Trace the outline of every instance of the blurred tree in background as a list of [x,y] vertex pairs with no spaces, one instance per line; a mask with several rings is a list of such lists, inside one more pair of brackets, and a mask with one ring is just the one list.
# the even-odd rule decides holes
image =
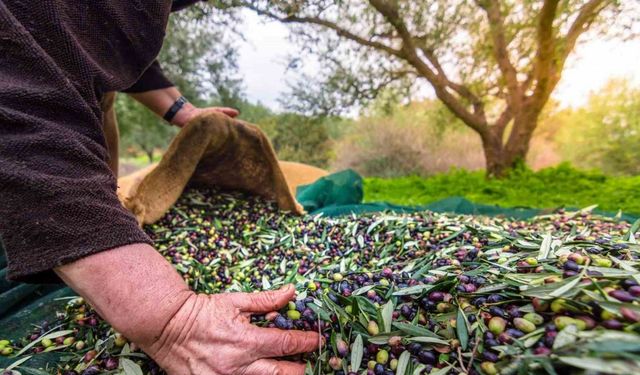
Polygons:
[[579,167],[586,168],[598,168],[608,174],[640,174],[640,87],[633,87],[624,79],[613,79],[599,91],[591,94],[586,106],[575,109],[569,109],[561,110],[550,118],[551,125],[558,129],[555,139],[558,149],[564,159]]
[[278,157],[283,160],[302,162],[321,167],[327,167],[329,160],[331,147],[329,137],[328,130],[323,118],[314,118],[296,114],[289,113],[278,116],[274,118],[275,124],[275,131],[271,138],[273,144],[278,153]]
[[[415,94],[419,82],[428,82],[444,105],[467,126],[480,135],[489,175],[503,175],[506,170],[526,158],[531,140],[544,107],[560,79],[567,59],[579,41],[598,33],[626,37],[636,23],[640,4],[634,0],[546,0],[542,1],[454,0],[420,1],[394,0],[342,1],[313,0],[306,1],[226,0],[227,6],[247,7],[259,14],[293,25],[294,34],[301,41],[302,51],[315,53],[323,67],[311,77],[306,76],[293,88],[291,106],[297,110],[332,113],[376,98],[381,90],[394,90],[399,97],[410,98]],[[321,90],[312,90],[314,78]]]
[[258,124],[269,137],[280,160],[294,161],[309,164],[323,168],[328,167],[333,155],[333,141],[342,135],[341,131],[349,121],[338,117],[322,116],[307,116],[295,113],[276,113],[260,103],[254,104],[242,99],[238,104],[241,114],[241,118],[246,121]]
[[[217,12],[207,5],[200,5],[172,14],[169,20],[166,37],[158,59],[166,75],[192,103],[198,106],[215,105],[236,106],[243,98],[241,81],[237,76],[237,51],[233,44],[237,39],[233,25],[236,21],[232,13]],[[138,150],[142,151],[151,163],[157,150],[166,147],[178,129],[169,125],[136,101],[124,94],[120,94],[117,99],[116,108],[121,134],[121,146],[124,154],[131,154]]]
[[[364,174],[377,176],[430,175],[454,168],[485,169],[486,140],[443,100],[419,100],[420,81],[428,81],[414,65],[421,62],[431,69],[442,70],[435,75],[447,85],[444,90],[475,117],[484,111],[487,121],[485,132],[502,132],[503,152],[519,136],[510,88],[497,58],[495,32],[488,20],[493,4],[467,1],[416,3],[397,2],[401,15],[410,23],[412,32],[424,25],[423,35],[414,41],[419,61],[411,62],[368,45],[385,43],[405,55],[411,53],[397,30],[373,4],[388,4],[384,2],[297,2],[285,10],[287,2],[236,1],[221,0],[194,7],[171,16],[166,40],[159,59],[166,73],[192,102],[199,106],[218,105],[232,106],[241,110],[241,119],[260,125],[270,137],[280,158],[334,169],[353,168]],[[557,101],[549,100],[537,117],[535,130],[528,140],[517,144],[527,146],[527,161],[533,169],[559,164],[564,159],[581,168],[600,168],[609,173],[624,174],[639,173],[639,91],[620,79],[592,96],[584,108],[560,108]],[[301,61],[311,54],[321,57],[320,69],[314,77],[304,77],[280,103],[291,112],[279,113],[260,103],[252,103],[245,96],[237,65],[238,53],[236,47],[241,36],[240,6],[248,6],[262,14],[296,24],[294,37],[307,43],[298,56]],[[518,2],[500,5],[500,13],[508,37],[505,41],[509,59],[516,70],[520,89],[531,84],[520,99],[533,101],[537,66],[539,17],[526,18],[524,14],[537,15],[542,2]],[[123,155],[143,155],[148,162],[159,156],[178,129],[170,126],[125,95],[118,95],[117,107],[121,130]],[[619,10],[628,8],[630,2],[576,1],[558,2],[552,29],[556,43],[554,53],[564,57],[568,53],[560,43],[567,40],[572,25],[587,7],[597,3],[605,9],[589,25],[591,34],[599,32],[603,22]],[[344,42],[355,35],[346,35],[329,24],[307,25],[315,11],[321,17],[348,15],[334,21],[336,25],[366,36],[367,44]],[[482,101],[480,107],[465,99],[458,90],[467,90]],[[339,114],[354,114],[354,107],[360,110],[359,118],[343,117]],[[496,127],[501,118],[504,128]],[[559,70],[551,82],[559,79]]]
[[119,94],[116,103],[116,113],[118,118],[120,133],[120,141],[121,155],[126,156],[135,156],[140,150],[147,159],[148,163],[152,163],[158,149],[166,147],[172,137],[176,134],[178,129],[169,125],[160,119],[153,113],[129,97],[123,94]]
[[485,167],[482,155],[482,146],[478,137],[459,120],[448,111],[440,101],[431,99],[404,105],[392,105],[385,100],[374,102],[366,113],[358,119],[345,136],[336,142],[336,157],[332,164],[333,169],[351,168],[366,176],[393,177],[412,175],[426,176],[448,171],[452,168],[464,168],[470,170],[477,170]]

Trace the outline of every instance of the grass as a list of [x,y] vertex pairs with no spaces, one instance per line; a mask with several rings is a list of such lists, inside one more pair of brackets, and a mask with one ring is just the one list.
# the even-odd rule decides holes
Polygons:
[[462,196],[476,203],[493,204],[508,207],[555,208],[562,206],[573,207],[586,207],[597,203],[599,209],[610,211],[621,210],[625,213],[636,215],[640,214],[640,176],[608,176],[596,171],[584,171],[576,169],[566,164],[555,167],[543,169],[536,172],[522,167],[511,172],[508,177],[498,180],[486,179],[483,171],[454,170],[448,173],[438,174],[427,178],[414,176],[390,179],[376,178],[365,178],[365,202],[384,201],[402,205],[416,205],[429,203],[451,196]]

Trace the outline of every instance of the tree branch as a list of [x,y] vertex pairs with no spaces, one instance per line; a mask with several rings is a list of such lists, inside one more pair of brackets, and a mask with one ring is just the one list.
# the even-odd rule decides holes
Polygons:
[[545,0],[541,9],[537,27],[537,41],[538,49],[534,61],[534,67],[533,72],[536,85],[534,91],[532,98],[533,102],[539,106],[544,104],[544,98],[548,97],[549,89],[552,85],[554,71],[553,67],[554,59],[555,38],[553,28],[553,23],[556,16],[559,0]]
[[487,122],[483,111],[476,113],[470,113],[459,100],[447,90],[449,87],[446,76],[442,76],[434,72],[418,55],[413,35],[410,33],[400,15],[397,4],[383,0],[369,0],[369,2],[396,30],[402,40],[402,49],[403,53],[402,57],[410,64],[415,67],[417,71],[431,83],[438,98],[455,114],[467,125],[481,134],[487,133]]
[[504,110],[500,116],[496,121],[494,126],[498,129],[496,130],[499,134],[501,138],[503,134],[503,133],[506,128],[506,127],[513,118],[513,110],[508,105]]
[[[484,103],[465,86],[455,82],[448,78],[447,75],[439,61],[439,60],[432,50],[423,45],[420,45],[420,49],[431,64],[436,69],[437,73],[445,82],[445,84],[472,104],[474,108],[474,113],[483,117],[485,116],[484,107]],[[418,43],[422,43],[419,40]]]
[[517,72],[510,59],[508,51],[508,44],[505,37],[506,33],[504,25],[504,20],[500,10],[500,3],[496,0],[476,0],[476,4],[484,10],[487,15],[492,41],[492,48],[494,57],[501,72],[505,80],[507,89],[509,94],[507,98],[510,106],[518,109],[521,104],[521,91],[517,77]]
[[578,39],[589,27],[596,18],[605,8],[614,2],[610,0],[591,0],[582,7],[578,15],[571,26],[564,40],[561,58],[562,65],[564,62],[575,46]]
[[559,51],[550,51],[548,71],[543,87],[539,89],[540,83],[540,76],[537,77],[536,88],[533,99],[536,106],[539,107],[543,106],[546,102],[560,79],[563,68],[569,55],[573,50],[579,38],[589,27],[606,7],[614,3],[612,0],[591,0],[581,8],[565,37],[559,40],[554,37],[552,43],[561,47]]
[[335,23],[316,17],[301,17],[293,15],[284,16],[279,16],[276,14],[259,8],[249,3],[243,3],[244,6],[252,10],[258,14],[274,19],[283,23],[302,23],[318,25],[335,31],[337,35],[348,39],[362,45],[380,50],[397,57],[402,57],[402,51],[394,48],[383,43],[364,38],[341,27]]

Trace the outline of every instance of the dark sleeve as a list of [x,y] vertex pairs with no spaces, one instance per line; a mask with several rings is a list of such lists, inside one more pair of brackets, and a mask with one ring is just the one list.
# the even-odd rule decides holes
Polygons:
[[86,101],[57,63],[37,45],[0,1],[0,34],[7,37],[0,40],[0,235],[8,260],[8,279],[32,282],[46,282],[59,281],[52,269],[95,253],[134,243],[151,243],[149,239],[138,225],[135,218],[119,202],[116,192],[117,181],[107,165],[107,152],[97,103]]
[[105,161],[100,145],[64,127],[44,123],[36,124],[1,119],[0,132],[0,232],[8,258],[8,279],[29,282],[59,282],[52,269],[98,252],[134,243],[151,243],[145,233],[139,228],[135,219],[119,202],[116,192],[117,182]]
[[15,121],[8,122],[0,123],[0,234],[6,249],[8,261],[8,279],[29,282],[59,282],[52,269],[98,252],[134,243],[151,243],[145,233],[139,228],[135,219],[119,202],[116,192],[117,183],[106,162],[100,145],[64,127],[41,123],[36,125]]
[[175,86],[164,74],[157,60],[151,64],[134,85],[124,90],[125,93],[139,93]]
[[172,0],[171,12],[174,12],[179,11],[192,5],[198,2],[206,1],[208,0]]

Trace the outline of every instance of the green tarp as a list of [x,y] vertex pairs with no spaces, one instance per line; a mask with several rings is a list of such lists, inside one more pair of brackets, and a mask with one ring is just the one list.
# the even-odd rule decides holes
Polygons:
[[[363,203],[363,180],[355,171],[345,170],[322,178],[313,184],[299,187],[296,196],[308,213],[330,216],[376,212],[387,210],[399,212],[413,212],[421,210],[492,216],[500,215],[520,219],[525,219],[543,213],[543,210],[528,208],[507,208],[491,205],[475,204],[461,197],[452,197],[422,206],[409,207],[383,203]],[[15,339],[27,332],[31,326],[53,316],[55,311],[64,303],[64,298],[73,295],[72,291],[60,285],[31,285],[14,283],[6,281],[6,263],[3,252],[0,250],[0,339],[6,338]],[[620,219],[632,221],[638,218],[623,214]],[[615,214],[600,211],[598,213],[610,216]],[[6,358],[4,364],[0,358],[0,369],[6,365]]]
[[[495,205],[478,204],[461,197],[450,197],[424,205],[414,206],[401,206],[383,202],[371,203],[363,203],[363,182],[362,177],[352,170],[346,170],[322,178],[313,184],[299,187],[297,193],[298,200],[310,214],[321,214],[327,216],[337,216],[351,214],[358,214],[388,210],[405,213],[426,210],[443,213],[445,212],[461,214],[493,216],[501,216],[518,219],[527,219],[550,211],[540,209],[524,207],[515,207],[507,208]],[[638,218],[630,215],[619,215],[620,219],[632,222]],[[595,209],[596,213],[607,216],[613,217],[617,214]]]

